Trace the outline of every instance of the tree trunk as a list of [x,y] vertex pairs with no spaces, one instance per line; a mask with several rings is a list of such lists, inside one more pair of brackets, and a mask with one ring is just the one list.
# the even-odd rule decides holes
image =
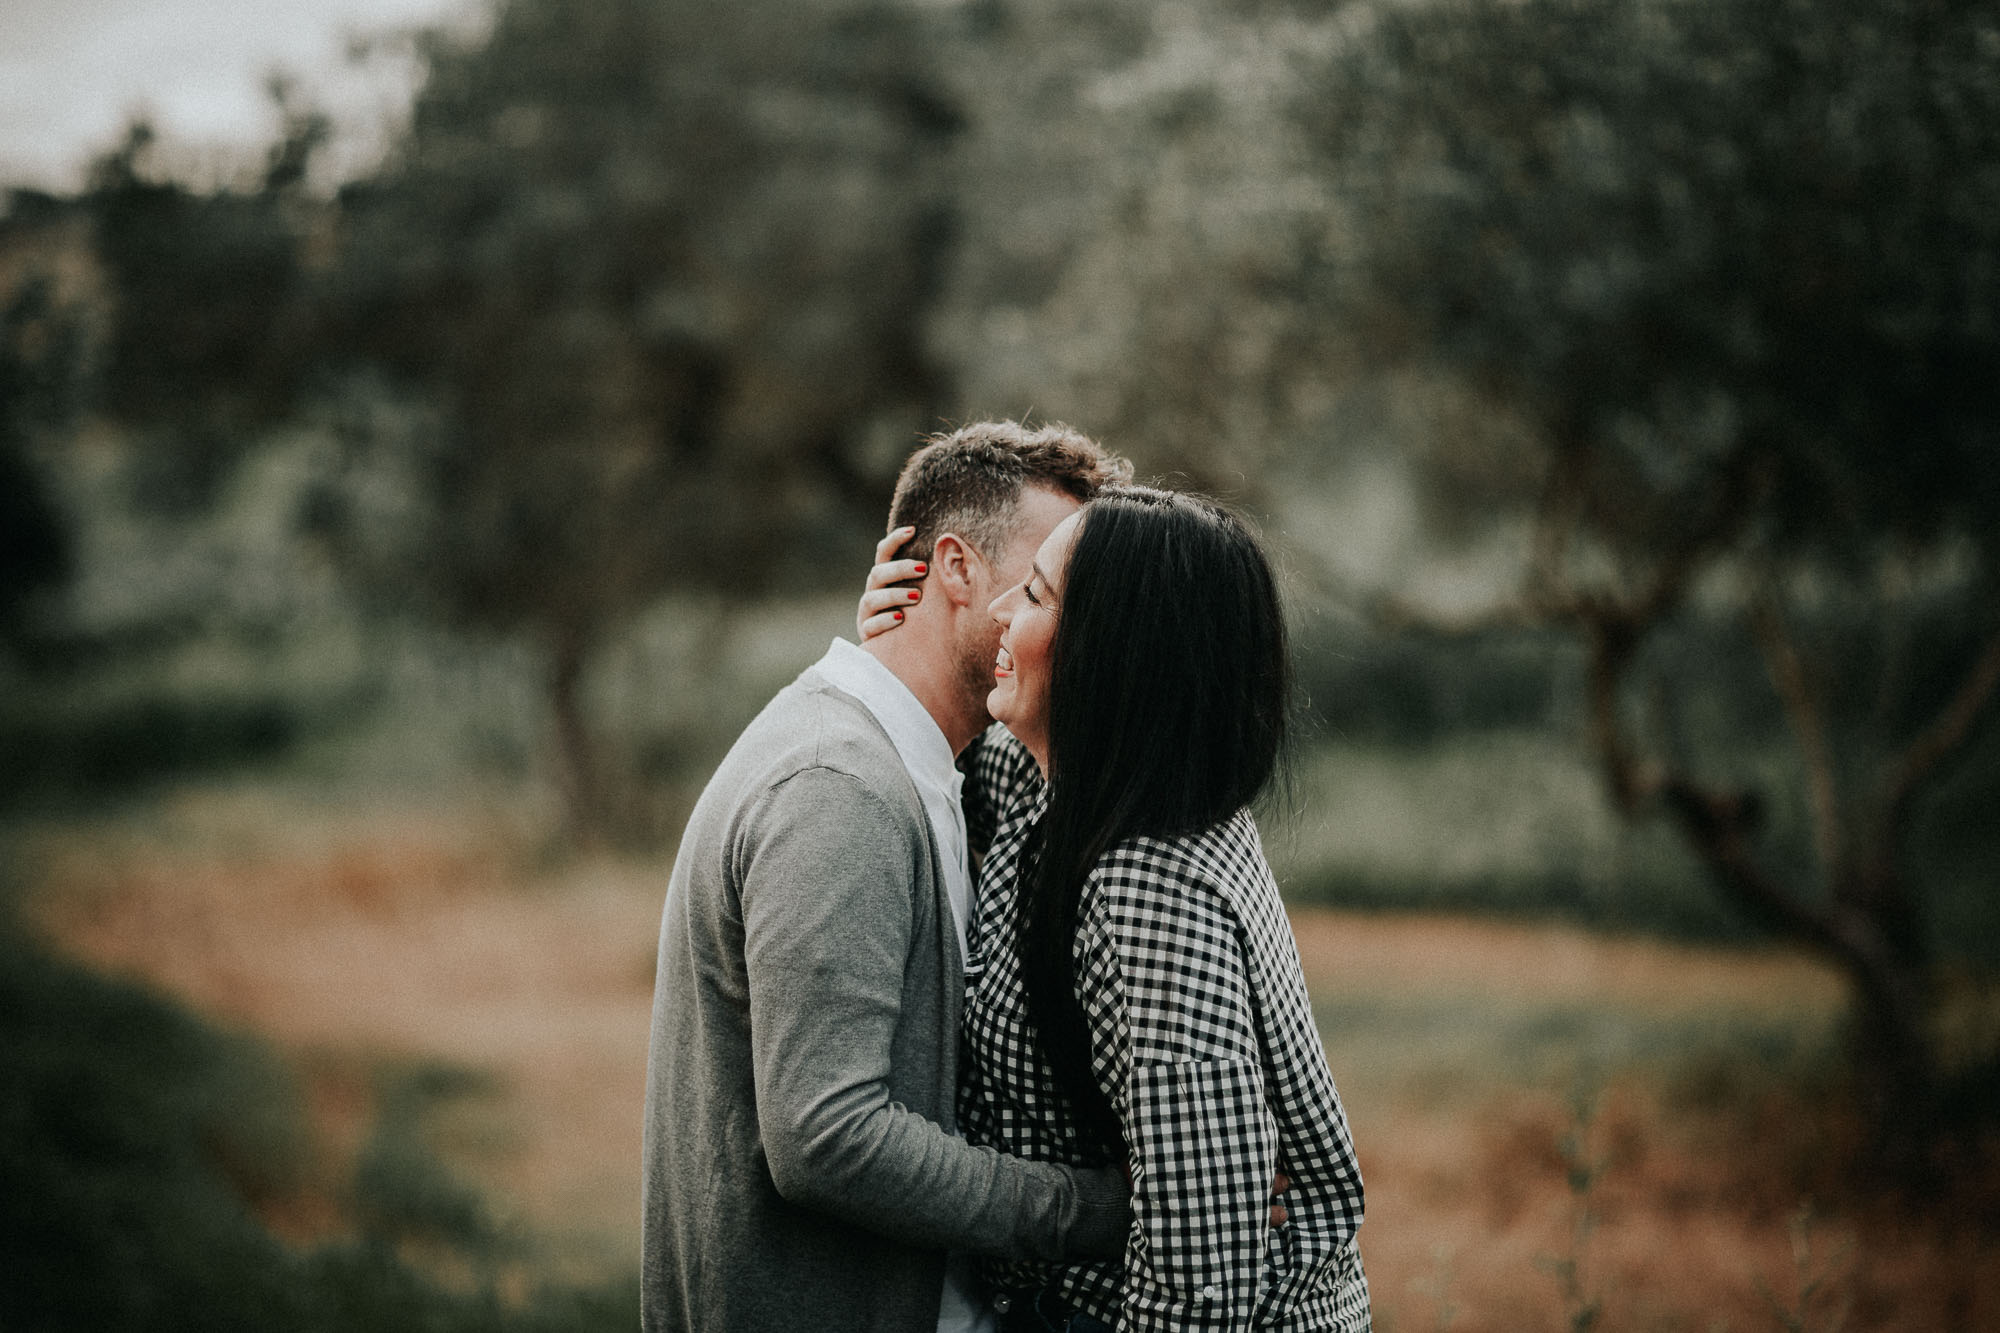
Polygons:
[[1834,955],[1850,979],[1854,997],[1858,1089],[1885,1167],[1907,1178],[1920,1164],[1923,1148],[1934,1136],[1939,1093],[1938,1070],[1930,1036],[1931,973],[1924,953],[1901,946],[1899,925],[1865,909],[1836,907],[1833,922],[1841,942]]
[[598,756],[582,712],[581,687],[592,639],[579,625],[565,624],[556,626],[551,639],[547,688],[554,728],[557,785],[562,796],[569,833],[581,846],[592,846],[602,841],[608,825]]
[[[1647,754],[1629,733],[1622,700],[1643,639],[1680,607],[1697,572],[1728,545],[1769,474],[1756,451],[1745,451],[1722,477],[1710,504],[1692,517],[1648,579],[1634,574],[1588,590],[1576,587],[1566,566],[1570,540],[1581,524],[1577,468],[1554,470],[1537,516],[1531,572],[1518,609],[1490,614],[1487,623],[1537,622],[1561,625],[1576,633],[1587,651],[1587,728],[1610,796],[1621,813],[1634,819],[1661,808],[1725,896],[1772,931],[1836,964],[1851,986],[1858,1090],[1875,1133],[1878,1165],[1910,1182],[1921,1181],[1940,1122],[1945,1081],[1931,1032],[1935,976],[1920,898],[1902,873],[1914,803],[2000,697],[2000,629],[1993,629],[1945,706],[1888,765],[1876,789],[1853,801],[1841,789],[1841,768],[1816,681],[1788,626],[1778,582],[1767,569],[1750,607],[1750,627],[1763,655],[1805,769],[1821,897],[1814,885],[1776,873],[1758,851],[1766,829],[1766,803],[1758,792],[1701,781],[1669,735],[1661,754]],[[1394,622],[1438,625],[1437,618],[1400,609]]]
[[1782,936],[1803,945],[1834,963],[1848,979],[1853,1000],[1855,1069],[1861,1101],[1884,1169],[1906,1177],[1919,1165],[1922,1149],[1935,1129],[1938,1083],[1928,1027],[1930,992],[1929,959],[1921,947],[1911,947],[1913,923],[1896,912],[1911,905],[1897,883],[1862,879],[1861,873],[1835,868],[1837,891],[1831,904],[1815,904],[1771,876],[1752,854],[1762,806],[1750,793],[1715,793],[1677,775],[1663,785],[1664,802],[1679,832],[1727,897]]

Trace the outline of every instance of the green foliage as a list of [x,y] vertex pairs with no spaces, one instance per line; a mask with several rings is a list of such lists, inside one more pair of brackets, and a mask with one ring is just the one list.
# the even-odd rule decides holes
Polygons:
[[4,1153],[0,1249],[6,1256],[5,1321],[9,1327],[194,1326],[225,1286],[237,1287],[233,1304],[281,1310],[284,1291],[282,1255],[251,1219],[215,1157],[232,1138],[232,1114],[256,1083],[239,1051],[188,1017],[127,986],[97,979],[55,959],[7,928],[0,1019],[5,1022]]
[[[44,267],[34,265],[24,279],[0,292],[0,643],[14,639],[26,625],[35,598],[61,585],[70,574],[74,558],[70,533],[32,451],[42,438],[67,426],[76,409],[84,373],[85,342],[80,314]],[[52,199],[16,193],[0,223],[0,252],[33,245],[28,233],[52,229],[61,206]]]
[[800,550],[829,528],[851,537],[864,527],[845,506],[864,495],[871,520],[888,476],[866,449],[884,417],[913,434],[934,412],[935,378],[914,337],[947,228],[930,170],[954,115],[923,83],[907,10],[864,3],[800,9],[768,0],[720,8],[621,1],[588,5],[512,0],[499,6],[491,32],[469,43],[434,34],[410,130],[386,169],[342,194],[343,247],[326,285],[335,357],[383,367],[433,398],[443,414],[419,450],[415,551],[391,576],[426,586],[444,611],[469,624],[594,638],[670,586],[725,586],[738,592],[774,571],[812,581],[823,567]]
[[1019,414],[1029,410],[1077,423],[1133,457],[1141,471],[1261,504],[1273,491],[1268,465],[1289,446],[1343,448],[1325,429],[1325,406],[1345,369],[1325,354],[1332,313],[1301,278],[1301,254],[1324,231],[1329,183],[1301,142],[1289,103],[1301,93],[1300,73],[1317,65],[1335,21],[1325,6],[1266,0],[1182,5],[1145,0],[1011,0],[961,6],[938,59],[968,122],[952,153],[960,207],[959,246],[929,327],[969,412]]
[[[166,511],[197,509],[209,503],[233,466],[265,430],[294,411],[314,369],[304,264],[305,224],[294,190],[298,171],[275,161],[273,174],[257,189],[202,192],[148,173],[151,127],[141,121],[131,128],[123,145],[94,164],[91,186],[82,203],[94,226],[94,249],[115,295],[106,314],[97,396],[110,414],[153,438],[152,467],[140,483],[140,495]],[[299,124],[275,156],[308,156],[325,128]]]
[[[1518,610],[1570,629],[1588,651],[1589,727],[1613,796],[1627,812],[1663,812],[1741,908],[1839,961],[1855,984],[1879,1108],[1915,1107],[1880,1124],[1906,1141],[1925,1133],[1935,1069],[1926,1028],[1936,980],[1927,914],[1943,886],[1913,855],[1914,816],[1951,755],[1992,743],[1977,725],[2000,697],[2000,376],[2000,31],[1983,7],[1925,0],[1450,0],[1360,13],[1323,76],[1327,96],[1311,113],[1343,205],[1321,254],[1322,293],[1360,322],[1369,355],[1456,377],[1530,425],[1499,442],[1527,481],[1468,511],[1469,524],[1526,535]],[[1768,678],[1796,760],[1760,773],[1708,697],[1750,698],[1752,675]],[[1806,820],[1774,817],[1802,798]]]
[[[312,514],[315,531],[369,583],[461,626],[531,638],[546,655],[561,784],[577,831],[595,837],[616,805],[582,717],[581,677],[607,637],[670,589],[722,589],[741,597],[775,585],[820,587],[837,566],[823,557],[864,546],[902,453],[940,409],[941,377],[919,344],[921,316],[945,259],[951,228],[938,161],[957,114],[928,84],[916,46],[920,12],[871,0],[806,7],[766,0],[717,7],[636,0],[504,0],[478,38],[425,37],[426,74],[407,132],[382,170],[341,193],[339,254],[323,280],[327,364],[364,385],[386,380],[419,419],[417,431],[382,426],[379,393],[339,416],[354,485],[331,484]],[[371,511],[370,484],[387,474],[411,502]]]
[[[636,1319],[636,1281],[539,1292],[527,1301],[503,1301],[491,1287],[458,1295],[414,1270],[397,1257],[393,1244],[409,1227],[365,1233],[361,1243],[295,1253],[267,1232],[245,1199],[281,1189],[301,1147],[282,1078],[269,1059],[244,1039],[227,1037],[144,990],[94,975],[54,956],[8,921],[0,923],[0,1278],[0,1325],[27,1333],[88,1329],[374,1331],[554,1333],[632,1324]],[[436,1163],[406,1150],[401,1161],[419,1180],[438,1180]]]
[[1875,0],[1711,2],[1707,0],[1453,0],[1372,10],[1324,83],[1321,139],[1349,210],[1325,263],[1332,293],[1349,308],[1371,310],[1388,345],[1437,357],[1528,405],[1572,464],[1587,451],[1600,527],[1613,542],[1668,542],[1720,470],[1751,454],[1762,471],[1770,536],[1829,552],[1888,533],[1919,541],[1953,531],[1985,544],[2000,527],[2000,382],[1991,373],[2000,345],[2000,37],[1980,6]]
[[164,778],[229,768],[272,758],[285,752],[306,730],[298,701],[281,697],[254,699],[152,695],[104,705],[50,707],[42,698],[0,701],[0,809],[120,795]]
[[[1261,818],[1267,847],[1287,900],[1293,904],[1395,912],[1433,912],[1573,922],[1605,930],[1729,945],[1770,941],[1771,926],[1713,890],[1697,860],[1660,824],[1630,825],[1619,820],[1579,745],[1543,729],[1508,731],[1469,727],[1426,739],[1334,732],[1300,752],[1291,794],[1294,811]],[[1988,762],[1964,767],[1941,792],[1910,865],[1926,886],[1933,955],[1985,977],[2000,971],[2000,901],[1989,891],[1997,857],[1989,811],[2000,773]],[[1740,739],[1735,759],[1775,776],[1768,785],[1781,790],[1791,785],[1784,749],[1768,735],[1759,753],[1753,730]],[[1787,844],[1802,839],[1806,811],[1787,804],[1769,814]]]
[[1488,731],[1520,731],[1561,725],[1579,674],[1578,653],[1560,636],[1544,631],[1489,635],[1470,641],[1423,635],[1371,633],[1337,622],[1307,622],[1296,636],[1296,684],[1309,710],[1312,726],[1337,742],[1430,744],[1451,736]]
[[384,1075],[383,1104],[377,1125],[357,1164],[354,1187],[355,1205],[367,1234],[379,1244],[432,1244],[475,1257],[485,1265],[502,1256],[504,1235],[483,1198],[446,1170],[427,1146],[422,1135],[423,1120],[434,1105],[463,1092],[477,1090],[483,1082],[475,1072],[447,1067],[430,1066]]
[[1534,731],[1489,731],[1449,736],[1428,744],[1333,737],[1301,754],[1294,780],[1297,816],[1266,821],[1265,841],[1288,901],[1392,911],[1437,911],[1570,920],[1616,930],[1637,930],[1690,939],[1743,941],[1760,933],[1707,889],[1691,859],[1658,830],[1635,830],[1621,823],[1605,801],[1596,777],[1570,743]]
[[1571,1207],[1568,1251],[1560,1256],[1539,1256],[1537,1262],[1557,1283],[1570,1333],[1587,1333],[1598,1324],[1603,1312],[1603,1299],[1587,1276],[1590,1241],[1601,1219],[1593,1194],[1604,1172],[1606,1162],[1594,1153],[1591,1143],[1597,1095],[1580,1081],[1572,1090],[1570,1124],[1556,1146],[1564,1166]]
[[1285,898],[1296,905],[1388,912],[1414,912],[1538,921],[1562,921],[1614,933],[1629,932],[1670,939],[1730,944],[1766,942],[1770,934],[1723,903],[1693,874],[1660,873],[1649,869],[1624,882],[1608,882],[1595,867],[1553,864],[1538,872],[1506,870],[1455,875],[1400,873],[1390,869],[1333,863],[1301,868],[1286,875]]
[[14,638],[33,598],[60,584],[69,572],[72,559],[69,536],[50,501],[38,470],[8,441],[0,440],[0,643]]

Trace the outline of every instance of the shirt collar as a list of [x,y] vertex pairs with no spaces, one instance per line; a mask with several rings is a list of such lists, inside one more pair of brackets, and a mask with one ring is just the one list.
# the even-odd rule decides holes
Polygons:
[[835,638],[815,669],[827,682],[860,700],[883,726],[913,779],[935,785],[956,796],[962,779],[949,743],[931,715],[905,683],[879,661],[845,639]]

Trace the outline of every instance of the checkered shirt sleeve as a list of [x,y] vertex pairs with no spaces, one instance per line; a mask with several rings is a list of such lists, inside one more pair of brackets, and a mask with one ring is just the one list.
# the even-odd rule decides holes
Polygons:
[[[1081,1005],[1091,1029],[1094,1072],[1123,1123],[1134,1190],[1134,1225],[1122,1264],[990,1265],[989,1278],[1011,1289],[1055,1283],[1072,1303],[1125,1330],[1368,1329],[1368,1295],[1355,1238],[1362,1218],[1362,1188],[1345,1117],[1314,1028],[1295,945],[1249,812],[1202,833],[1177,839],[1129,839],[1103,857],[1086,882],[1076,951]],[[998,821],[981,886],[965,1017],[961,1124],[973,1141],[1041,1160],[1098,1164],[1036,1049],[1016,954],[1014,881],[1022,845],[1046,803],[1036,773]],[[1292,1178],[1286,1225],[1268,1223],[1271,1180],[1280,1167]]]

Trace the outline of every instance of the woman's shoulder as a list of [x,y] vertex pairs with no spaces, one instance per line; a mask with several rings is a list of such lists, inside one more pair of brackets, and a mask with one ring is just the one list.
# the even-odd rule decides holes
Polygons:
[[[1092,869],[1083,898],[1091,951],[1114,958],[1117,985],[1128,1004],[1156,1016],[1173,1014],[1193,1003],[1211,1015],[1238,1011],[1246,994],[1257,989],[1258,958],[1267,951],[1273,921],[1283,921],[1282,908],[1247,811],[1219,824],[1187,835],[1131,837],[1113,846]],[[1219,1043],[1240,1055],[1254,1050],[1254,1042],[1222,1039],[1219,1030],[1206,1030],[1203,1051]],[[1185,1055],[1182,1045],[1192,1034],[1180,1030],[1167,1045]]]

